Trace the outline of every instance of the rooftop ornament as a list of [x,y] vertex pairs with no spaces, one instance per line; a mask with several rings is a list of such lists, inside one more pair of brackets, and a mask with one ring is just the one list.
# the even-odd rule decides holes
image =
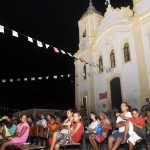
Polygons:
[[108,7],[111,7],[110,0],[106,0],[105,3],[105,5],[108,5]]

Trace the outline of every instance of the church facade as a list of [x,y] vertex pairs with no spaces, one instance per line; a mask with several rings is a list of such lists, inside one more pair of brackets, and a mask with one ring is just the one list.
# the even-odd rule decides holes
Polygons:
[[103,17],[101,13],[96,10],[91,1],[88,8],[81,18],[78,23],[79,29],[79,49],[75,55],[75,57],[80,58],[74,62],[75,66],[75,72],[76,76],[75,81],[76,82],[75,89],[75,95],[76,105],[79,109],[82,104],[86,109],[87,113],[93,111],[97,112],[110,110],[115,107],[120,108],[120,104],[124,101],[133,107],[140,109],[145,102],[145,98],[150,98],[150,30],[150,0],[133,0],[133,10],[128,7],[123,7],[114,9],[111,5],[108,5],[107,9]]

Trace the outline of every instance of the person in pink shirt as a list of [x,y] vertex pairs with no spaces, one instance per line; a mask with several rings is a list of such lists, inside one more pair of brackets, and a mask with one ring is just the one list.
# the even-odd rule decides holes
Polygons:
[[5,150],[6,148],[7,147],[13,145],[21,145],[26,142],[27,139],[29,135],[29,130],[30,128],[27,122],[27,116],[23,114],[20,119],[21,121],[22,122],[18,124],[17,127],[15,134],[15,136],[10,140],[4,143],[3,144],[1,148],[0,149],[1,150]]

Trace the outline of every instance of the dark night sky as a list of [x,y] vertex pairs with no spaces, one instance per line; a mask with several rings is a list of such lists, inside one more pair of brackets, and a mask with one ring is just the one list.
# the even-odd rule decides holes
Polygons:
[[[1,0],[0,9],[0,24],[4,26],[49,44],[65,50],[73,54],[78,50],[78,21],[82,15],[87,9],[89,2],[88,0],[10,0]],[[26,77],[39,76],[68,74],[70,73],[74,74],[74,60],[66,55],[58,54],[54,53],[52,48],[46,49],[37,47],[35,41],[34,44],[27,41],[25,37],[21,36],[17,38],[11,36],[11,32],[8,30],[4,30],[6,31],[5,35],[0,33],[0,79],[4,78],[8,79],[13,78],[15,79],[19,77],[22,78]],[[74,106],[75,95],[74,94],[74,85],[69,81],[74,80],[74,76],[69,79],[65,78],[55,80],[51,78],[47,80],[31,82],[32,81],[24,82],[5,83],[0,83],[0,105],[10,107],[21,109],[33,107],[51,108],[64,109],[69,108]],[[117,7],[130,5],[132,8],[132,4],[131,0],[111,0],[112,7]],[[104,4],[105,0],[93,0],[93,4],[97,10],[104,14],[106,7]]]

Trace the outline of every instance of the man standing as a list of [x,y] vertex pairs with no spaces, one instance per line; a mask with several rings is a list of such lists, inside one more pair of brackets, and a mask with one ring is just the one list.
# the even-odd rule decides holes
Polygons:
[[[116,128],[119,128],[119,130],[114,133],[109,137],[108,142],[108,150],[117,150],[119,146],[120,145],[122,140],[123,140],[124,136],[125,126],[126,120],[124,120],[119,116],[118,115],[115,125]],[[130,112],[128,112],[128,106],[126,102],[122,102],[121,107],[122,114],[126,117],[132,117],[132,116]]]

